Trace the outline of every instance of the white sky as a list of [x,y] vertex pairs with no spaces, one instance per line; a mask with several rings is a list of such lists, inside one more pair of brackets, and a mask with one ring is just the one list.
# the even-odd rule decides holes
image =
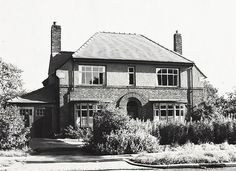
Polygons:
[[45,1],[41,0],[0,0],[0,56],[3,60],[14,64],[24,71],[23,73],[24,87],[28,90],[33,90],[42,87],[41,83],[47,76],[50,53],[50,28],[54,20],[62,27],[62,50],[69,51],[75,51],[91,36],[98,31],[125,32],[142,34],[170,49],[173,49],[173,35],[176,29],[182,34],[183,40],[183,55],[194,61],[197,65],[205,74],[213,85],[218,88],[221,93],[232,91],[236,89],[236,59],[234,50],[236,46],[236,0],[123,0],[49,0]]

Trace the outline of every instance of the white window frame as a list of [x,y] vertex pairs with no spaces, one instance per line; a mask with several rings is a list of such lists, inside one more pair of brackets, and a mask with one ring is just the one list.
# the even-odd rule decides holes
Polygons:
[[[90,111],[93,111],[93,115],[94,115],[95,112],[98,112],[102,110],[101,105],[97,103],[78,103],[74,104],[74,116],[75,126],[80,127],[93,127],[93,116],[91,116],[90,115]],[[86,117],[82,116],[82,112],[85,111],[86,111]],[[86,109],[83,109],[82,106],[86,106]],[[85,120],[85,123],[82,122]],[[92,108],[89,107],[92,106]]]
[[[78,68],[79,85],[98,86],[104,85],[106,81],[105,78],[106,80],[105,73],[105,66],[99,65],[79,65]],[[96,84],[92,82],[91,84],[89,83],[87,83],[86,76],[89,72],[91,75],[91,80],[93,80],[95,72],[97,75],[98,73],[98,84]],[[103,75],[102,80],[103,78],[103,83],[100,83],[100,76],[101,72]],[[87,71],[87,69],[85,69],[90,67],[91,69],[91,71]],[[84,80],[83,78],[83,74],[85,75]],[[97,71],[95,71],[95,68],[97,68]],[[83,69],[84,67],[84,71]]]
[[[178,87],[179,85],[179,69],[177,68],[156,68],[156,78],[158,87]],[[175,85],[169,85],[168,75],[169,76],[172,75],[173,77],[173,84],[174,82],[174,77],[177,76],[177,84]],[[167,85],[163,85],[162,78],[163,75],[166,75],[167,77]],[[167,72],[165,73],[159,73],[157,72],[161,70],[166,70]],[[161,76],[161,85],[159,85],[158,76]],[[168,69],[169,70],[173,70],[172,73],[168,73]],[[177,72],[175,75],[174,71],[178,71]]]
[[[184,122],[186,113],[186,109],[185,104],[175,103],[153,103],[153,119],[159,121],[179,121]],[[169,116],[168,115],[169,108],[167,107],[170,106],[170,105],[174,107],[169,109],[172,110],[173,110],[173,118],[172,118]],[[165,111],[166,112],[166,116],[164,117],[167,119],[163,119],[163,116],[161,116],[161,111]],[[179,116],[176,115],[177,111],[179,111]],[[165,106],[165,108],[161,108],[161,106]],[[178,105],[179,107],[179,108],[177,107]]]
[[29,126],[33,126],[32,125],[34,121],[34,107],[19,107],[20,114],[21,114],[21,110],[31,110],[32,114],[31,112],[31,115],[29,115]]
[[[136,79],[135,72],[135,67],[133,66],[129,66],[128,69],[128,78],[129,86],[135,86]],[[130,79],[132,73],[133,77],[133,84],[130,84]],[[131,68],[133,71],[130,71]]]

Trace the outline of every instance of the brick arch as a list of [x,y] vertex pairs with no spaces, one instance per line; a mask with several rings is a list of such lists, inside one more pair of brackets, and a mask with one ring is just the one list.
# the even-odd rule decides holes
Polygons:
[[118,106],[123,108],[126,109],[127,104],[130,98],[134,98],[138,100],[141,104],[141,106],[144,106],[148,101],[147,99],[138,93],[134,92],[130,92],[126,94],[119,99],[119,101]]

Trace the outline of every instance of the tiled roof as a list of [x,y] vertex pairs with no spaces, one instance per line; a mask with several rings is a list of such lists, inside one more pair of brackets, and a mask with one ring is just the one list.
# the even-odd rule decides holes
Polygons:
[[90,59],[94,59],[125,60],[145,61],[164,62],[168,62],[187,63],[192,64],[193,62],[185,58],[181,55],[166,48],[142,35],[134,34],[115,33],[105,32],[98,32],[91,37],[87,42],[76,51],[73,55],[74,58]]
[[55,103],[55,87],[53,86],[47,86],[31,92],[24,95],[23,96],[14,98],[8,101],[8,103]]

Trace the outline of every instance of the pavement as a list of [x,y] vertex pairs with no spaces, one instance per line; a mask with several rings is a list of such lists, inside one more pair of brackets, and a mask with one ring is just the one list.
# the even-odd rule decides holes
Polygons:
[[[30,171],[32,170],[37,171],[72,170],[153,170],[178,171],[182,170],[187,171],[199,171],[203,168],[207,168],[207,166],[195,164],[185,165],[178,165],[154,166],[150,167],[150,165],[140,164],[134,163],[127,159],[136,156],[131,154],[119,155],[92,155],[82,151],[80,147],[85,143],[81,141],[69,139],[32,139],[29,144],[32,149],[36,152],[24,157],[0,157],[0,170],[15,170]],[[222,164],[217,166],[225,168],[213,168],[218,171],[222,169],[225,171],[231,171],[235,170],[236,164],[234,163],[228,163],[227,167],[232,167],[230,168],[226,168]]]
[[77,140],[67,139],[41,139],[37,138],[30,141],[29,145],[35,152],[27,156],[23,157],[0,157],[0,162],[7,162],[12,161],[12,164],[7,167],[0,167],[0,170],[35,170],[33,171],[40,170],[147,170],[147,167],[142,167],[131,165],[122,160],[133,156],[128,154],[124,155],[92,155],[82,151],[80,147],[83,145],[83,142]]

